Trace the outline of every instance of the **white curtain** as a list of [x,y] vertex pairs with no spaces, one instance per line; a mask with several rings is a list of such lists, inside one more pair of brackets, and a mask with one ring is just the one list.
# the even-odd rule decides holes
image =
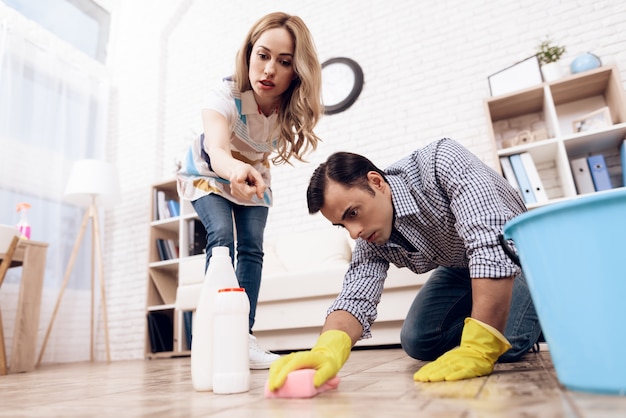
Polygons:
[[[19,14],[3,8],[0,12],[0,224],[15,224],[18,220],[16,205],[21,202],[30,203],[32,207],[27,214],[32,230],[31,239],[49,243],[48,249],[37,348],[37,357],[61,287],[66,267],[82,220],[83,209],[63,203],[63,193],[72,163],[81,158],[104,158],[109,85],[104,68]],[[44,362],[65,362],[89,359],[90,351],[91,231],[88,229],[58,312],[45,351]],[[21,269],[13,268],[9,273],[0,291],[0,298],[9,362]],[[96,326],[96,345],[105,344],[100,317]]]

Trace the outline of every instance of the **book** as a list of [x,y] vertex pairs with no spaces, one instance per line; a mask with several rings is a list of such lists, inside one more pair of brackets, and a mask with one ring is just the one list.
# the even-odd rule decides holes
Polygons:
[[151,349],[150,352],[155,353],[162,350],[163,345],[163,341],[155,323],[155,321],[151,314],[148,314],[147,317],[148,327],[148,331]]
[[530,153],[525,152],[520,154],[521,159],[527,176],[534,193],[535,198],[537,202],[544,202],[548,201],[547,195],[537,169]]
[[515,176],[513,169],[510,162],[509,158],[505,156],[500,157],[500,162],[503,174],[505,178],[518,193],[520,192],[520,188]]
[[200,220],[196,219],[188,220],[188,251],[190,256],[201,254],[205,252],[207,241],[206,232],[204,227]]
[[602,154],[589,156],[587,159],[589,167],[595,190],[598,191],[608,190],[612,188],[611,182],[605,160]]
[[191,350],[192,339],[193,311],[184,311],[183,313],[184,325],[186,340],[186,346],[187,350]]
[[169,259],[173,259],[178,258],[178,247],[177,247],[175,242],[171,239],[170,239],[165,240],[165,241],[167,248],[167,252],[169,256]]
[[171,200],[167,200],[167,205],[169,212],[172,217],[175,217],[180,215],[180,204],[177,200],[169,199]]
[[173,351],[173,325],[171,316],[164,312],[151,312],[147,314],[149,338],[151,345],[151,353]]
[[537,203],[530,181],[526,173],[520,154],[514,154],[508,157],[514,172],[515,176],[520,188],[520,192],[525,203],[528,204]]
[[582,194],[591,193],[595,191],[595,187],[593,182],[586,157],[570,160],[570,163],[573,176],[578,194]]
[[153,210],[152,219],[156,221],[157,220],[159,220],[158,205],[158,191],[155,189],[153,189]]
[[188,231],[187,237],[188,253],[190,256],[195,255],[194,252],[194,239],[196,222],[195,218],[191,220],[187,221],[187,225]]
[[165,191],[157,191],[157,204],[158,218],[156,219],[161,220],[166,219],[170,217],[170,215],[166,201]]
[[159,256],[159,260],[163,261],[164,260],[168,260],[169,258],[168,253],[165,242],[161,239],[157,239],[156,242],[157,249]]

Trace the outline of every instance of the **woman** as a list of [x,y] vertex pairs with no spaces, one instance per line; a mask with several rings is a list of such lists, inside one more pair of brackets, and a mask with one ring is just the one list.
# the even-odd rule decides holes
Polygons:
[[178,188],[180,196],[191,201],[207,232],[206,261],[205,270],[208,265],[212,248],[216,246],[229,246],[232,260],[236,259],[236,273],[240,286],[245,289],[250,301],[249,329],[250,333],[250,369],[267,369],[278,356],[259,347],[252,333],[260,285],[263,259],[263,238],[269,207],[273,204],[270,186],[270,161],[275,164],[287,163],[293,158],[302,161],[304,154],[315,149],[319,140],[313,130],[323,111],[321,100],[321,68],[310,32],[300,17],[278,12],[266,15],[254,24],[237,54],[235,74],[223,80],[221,87],[210,94],[202,113],[204,134],[193,142],[178,172]]

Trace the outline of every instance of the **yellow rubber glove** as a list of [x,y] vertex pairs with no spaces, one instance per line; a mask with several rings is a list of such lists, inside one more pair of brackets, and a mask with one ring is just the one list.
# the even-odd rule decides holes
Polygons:
[[487,324],[472,318],[466,318],[459,347],[453,349],[443,354],[436,360],[424,366],[414,374],[414,380],[423,382],[452,381],[467,379],[491,374],[495,363],[499,357],[512,347],[506,338],[496,329]]
[[314,384],[316,388],[335,376],[347,360],[350,354],[352,343],[351,339],[346,332],[338,330],[329,330],[320,335],[314,347],[309,351],[305,351],[295,352],[280,358],[273,362],[270,368],[268,381],[270,391],[278,390],[284,384],[288,374],[294,370],[312,368],[317,370],[314,376]]

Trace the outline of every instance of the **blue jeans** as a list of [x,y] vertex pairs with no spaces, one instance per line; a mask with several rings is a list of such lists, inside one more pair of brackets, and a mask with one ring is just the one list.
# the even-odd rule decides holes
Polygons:
[[[430,361],[437,359],[442,354],[459,345],[465,318],[471,316],[472,304],[471,282],[468,269],[437,267],[418,294],[410,308],[401,330],[401,346],[408,355],[419,360]],[[499,362],[514,362],[530,350],[537,341],[541,332],[539,320],[535,310],[525,278],[523,274],[516,277],[514,281],[511,306],[504,334],[513,347],[500,357]]]
[[[263,243],[264,231],[268,214],[268,208],[260,206],[244,206],[233,203],[218,195],[212,194],[193,200],[192,204],[205,228],[207,236],[205,272],[209,263],[212,247],[223,246],[229,247],[231,259],[236,260],[235,272],[240,286],[245,289],[250,302],[249,329],[251,334],[254,323],[261,280],[263,257]],[[234,256],[235,242],[236,240],[236,257]]]

